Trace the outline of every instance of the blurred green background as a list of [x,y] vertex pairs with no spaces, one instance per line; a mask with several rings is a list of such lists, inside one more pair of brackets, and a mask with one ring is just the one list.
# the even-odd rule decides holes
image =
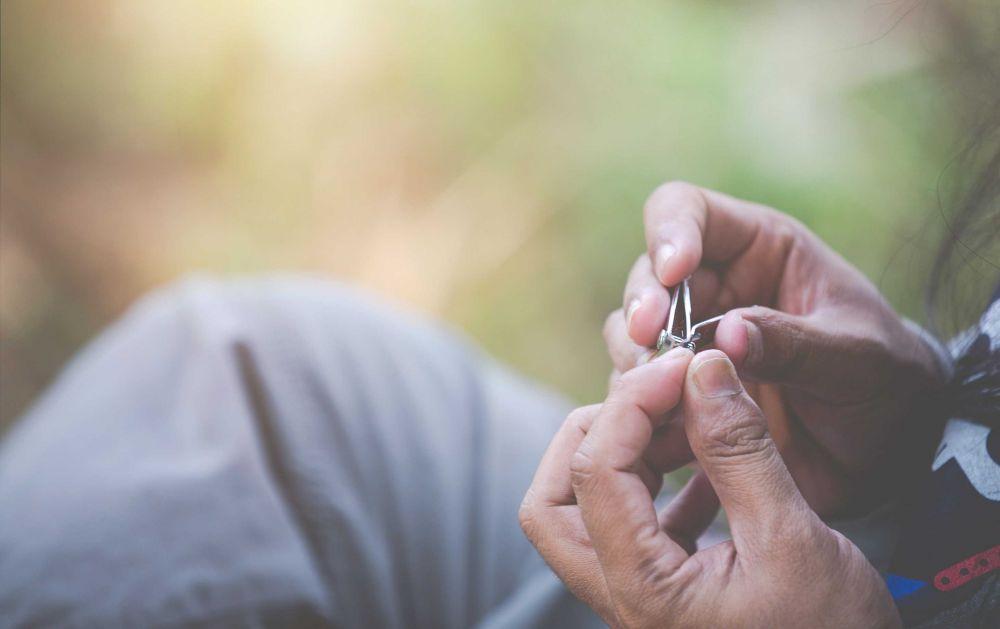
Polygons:
[[357,282],[462,328],[497,357],[585,402],[601,397],[609,368],[599,331],[607,312],[619,306],[626,272],[644,246],[640,212],[645,197],[663,180],[684,179],[774,206],[797,216],[872,277],[903,312],[918,316],[924,274],[939,229],[938,181],[954,146],[957,124],[942,83],[943,22],[940,3],[831,1],[801,2],[651,1],[597,2],[330,0],[272,1],[11,0],[2,4],[2,211],[0,222],[0,421],[9,426],[77,348],[145,291],[198,269],[224,274],[301,270]]

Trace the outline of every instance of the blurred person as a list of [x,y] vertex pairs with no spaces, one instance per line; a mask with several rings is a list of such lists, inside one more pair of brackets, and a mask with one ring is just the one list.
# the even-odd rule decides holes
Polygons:
[[[645,209],[647,245],[626,282],[623,308],[610,316],[604,330],[615,373],[605,402],[572,411],[564,399],[498,366],[448,329],[403,313],[348,288],[313,279],[189,280],[148,297],[83,351],[0,444],[0,626],[350,626],[491,627],[684,626],[996,626],[1000,556],[1000,359],[1000,297],[948,347],[896,314],[867,279],[796,221],[774,210],[691,185],[673,182],[655,191]],[[945,262],[976,237],[996,238],[1000,159],[996,123],[979,138],[989,155],[935,267],[931,294],[947,279]],[[655,336],[664,323],[670,287],[690,275],[697,315],[727,312],[706,352],[677,349],[654,359]],[[661,492],[664,473],[694,462],[697,469],[680,493]],[[710,528],[721,503],[729,520],[731,541]]]

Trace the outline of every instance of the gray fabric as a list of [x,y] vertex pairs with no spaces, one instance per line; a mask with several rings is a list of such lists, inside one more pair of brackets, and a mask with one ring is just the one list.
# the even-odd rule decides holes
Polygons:
[[1000,576],[994,574],[987,578],[972,596],[958,605],[942,612],[925,622],[914,626],[915,629],[995,629],[1000,626]]
[[146,299],[83,352],[0,445],[0,623],[4,626],[241,626],[462,627],[599,626],[598,619],[564,590],[523,537],[516,522],[516,509],[544,448],[569,405],[493,365],[448,332],[321,281],[284,279],[221,284],[208,280],[191,281]]

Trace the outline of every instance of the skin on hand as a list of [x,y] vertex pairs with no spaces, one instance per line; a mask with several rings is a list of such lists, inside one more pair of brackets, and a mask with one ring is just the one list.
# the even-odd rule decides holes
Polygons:
[[[915,414],[916,402],[939,386],[943,379],[934,354],[921,337],[908,328],[868,280],[797,221],[775,210],[683,183],[662,185],[647,201],[644,214],[647,250],[632,267],[625,290],[623,308],[612,313],[605,324],[605,337],[614,366],[611,379],[647,361],[669,310],[669,287],[690,276],[695,320],[727,312],[715,331],[714,346],[728,355],[766,413],[771,431],[792,474],[810,505],[823,516],[844,515],[870,507],[890,492],[895,482],[929,457],[935,441],[934,425]],[[690,450],[682,457],[683,444],[665,444],[666,436],[658,436],[654,450],[670,451],[669,461],[649,455],[657,468],[665,472],[692,459]],[[681,430],[673,429],[673,438],[681,438]]]
[[[693,356],[687,349],[676,350],[630,371],[619,379],[603,404],[578,409],[569,415],[545,454],[519,512],[523,530],[549,564],[572,591],[615,627],[799,626],[808,627],[898,627],[901,622],[882,579],[855,546],[821,522],[799,492],[769,434],[761,410],[745,392],[726,354],[712,350]],[[645,462],[655,433],[677,410],[682,411],[686,432],[701,470],[659,515],[652,504],[662,478]],[[721,502],[729,518],[733,539],[696,552],[695,541],[712,520]]]

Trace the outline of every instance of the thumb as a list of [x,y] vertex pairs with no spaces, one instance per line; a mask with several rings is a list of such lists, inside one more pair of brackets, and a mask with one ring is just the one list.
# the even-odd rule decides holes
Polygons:
[[814,523],[816,517],[800,494],[767,430],[767,425],[761,410],[744,390],[733,365],[725,354],[716,350],[708,350],[695,356],[689,367],[685,383],[683,411],[686,431],[693,451],[712,484],[728,517],[737,552],[754,553],[785,542],[788,530],[800,531]]
[[862,331],[848,329],[832,315],[830,322],[820,325],[815,315],[808,317],[793,315],[763,307],[753,307],[730,311],[720,323],[715,335],[715,345],[733,359],[743,374],[753,379],[789,385],[819,396],[826,394],[842,395],[846,392],[860,393],[869,390],[873,383],[878,381],[878,369],[883,366],[885,354],[874,340]]

